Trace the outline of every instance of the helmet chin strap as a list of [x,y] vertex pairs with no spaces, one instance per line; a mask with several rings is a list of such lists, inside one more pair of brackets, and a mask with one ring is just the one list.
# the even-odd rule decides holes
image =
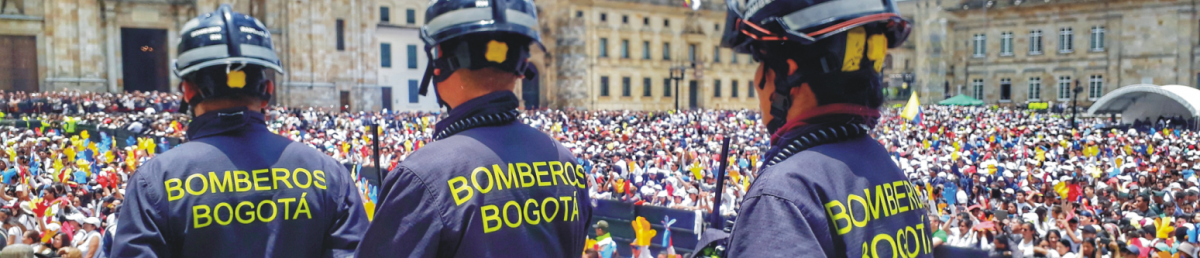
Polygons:
[[[790,68],[786,58],[780,58],[764,58],[762,59],[767,69],[770,69],[774,74],[774,90],[770,96],[770,108],[769,113],[773,118],[765,124],[769,133],[772,134],[787,122],[788,112],[792,105],[794,100],[791,95],[791,88],[798,87],[800,78],[799,74],[790,74]],[[766,81],[766,74],[765,70],[759,79],[759,89],[764,88]]]
[[[532,64],[528,62],[529,53],[525,50],[509,50],[503,53],[504,59],[517,60],[506,65],[503,61],[499,62],[488,60],[487,52],[471,52],[472,48],[480,48],[482,43],[460,42],[452,49],[448,55],[438,46],[433,49],[439,52],[436,60],[431,51],[426,51],[429,62],[419,90],[419,95],[426,96],[430,84],[444,81],[450,77],[452,73],[460,69],[480,69],[490,67],[522,76],[531,77],[536,75]],[[453,110],[440,94],[435,94],[439,105],[448,111]],[[517,53],[511,51],[523,51]]]

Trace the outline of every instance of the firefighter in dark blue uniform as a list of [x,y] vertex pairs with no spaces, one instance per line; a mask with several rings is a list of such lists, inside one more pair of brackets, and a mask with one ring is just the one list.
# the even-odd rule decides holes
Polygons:
[[723,46],[751,55],[762,64],[755,74],[764,123],[772,134],[771,149],[766,153],[761,171],[744,196],[726,246],[725,256],[733,257],[932,257],[935,249],[930,236],[933,229],[926,217],[925,203],[882,146],[868,135],[880,116],[879,108],[884,100],[880,73],[889,48],[899,46],[909,35],[910,23],[900,17],[892,0],[749,0],[730,2]]
[[128,181],[127,194],[116,231],[112,257],[351,257],[368,223],[361,200],[347,171],[338,162],[314,149],[270,132],[265,125],[263,111],[273,91],[273,83],[264,77],[271,70],[282,72],[270,40],[270,34],[260,22],[246,15],[233,12],[228,5],[222,5],[215,12],[203,15],[186,23],[180,33],[178,60],[172,68],[183,81],[180,87],[195,116],[186,131],[190,141],[143,163]]
[[357,253],[359,257],[576,257],[582,254],[591,215],[585,172],[572,153],[546,134],[518,121],[518,99],[512,91],[521,78],[534,76],[529,57],[530,47],[541,47],[534,3],[528,0],[447,0],[434,2],[427,10],[427,23],[421,31],[431,61],[422,88],[423,94],[430,80],[437,83],[435,89],[440,103],[449,109],[447,116],[436,124],[434,135],[436,140],[412,154],[385,177],[375,218],[364,236]]

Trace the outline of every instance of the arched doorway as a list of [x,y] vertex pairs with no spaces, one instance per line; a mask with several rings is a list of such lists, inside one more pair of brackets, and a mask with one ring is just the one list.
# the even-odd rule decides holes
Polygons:
[[145,92],[152,91],[169,92],[169,83],[167,45],[167,31],[162,29],[121,28],[121,36],[123,80],[123,87],[126,92],[139,91]]

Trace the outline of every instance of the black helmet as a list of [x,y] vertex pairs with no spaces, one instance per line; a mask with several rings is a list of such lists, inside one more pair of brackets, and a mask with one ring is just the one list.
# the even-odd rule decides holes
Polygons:
[[[878,106],[882,101],[880,69],[887,48],[897,47],[906,40],[910,31],[910,23],[899,16],[893,0],[727,0],[728,13],[726,27],[721,44],[737,52],[749,54],[775,73],[775,91],[769,97],[772,103],[770,113],[774,118],[765,126],[772,134],[786,122],[787,110],[791,105],[790,90],[807,82],[818,99],[819,104],[849,102],[860,103],[864,94],[870,95],[864,106]],[[874,64],[874,69],[858,69],[862,63]],[[766,78],[760,78],[758,88],[764,87]]]
[[[539,47],[543,47],[540,39],[536,8],[532,0],[441,0],[433,3],[426,11],[426,23],[421,30],[421,37],[425,44],[425,50],[430,61],[418,93],[426,95],[431,78],[437,83],[444,80],[459,68],[475,69],[490,67],[528,77],[534,76],[536,72],[528,62],[530,44],[536,42]],[[439,104],[445,104],[439,96]]]
[[722,46],[732,48],[737,52],[755,55],[752,42],[761,41],[788,41],[809,44],[863,25],[878,23],[885,24],[890,49],[903,44],[910,32],[909,21],[901,18],[893,0],[727,0],[728,11],[726,28],[722,38]]
[[270,33],[262,23],[253,17],[233,11],[229,4],[222,4],[214,12],[201,15],[185,23],[180,33],[177,59],[173,61],[172,70],[178,77],[193,83],[197,91],[193,94],[185,92],[186,101],[193,104],[207,98],[232,94],[249,94],[265,100],[270,98],[273,91],[266,83],[265,71],[268,69],[283,73],[278,56],[273,48]]

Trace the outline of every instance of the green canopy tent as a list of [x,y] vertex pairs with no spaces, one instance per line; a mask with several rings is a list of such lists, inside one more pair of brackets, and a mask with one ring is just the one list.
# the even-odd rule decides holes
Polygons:
[[966,106],[979,106],[984,104],[984,102],[966,95],[961,94],[954,97],[938,102],[939,105],[945,105]]

